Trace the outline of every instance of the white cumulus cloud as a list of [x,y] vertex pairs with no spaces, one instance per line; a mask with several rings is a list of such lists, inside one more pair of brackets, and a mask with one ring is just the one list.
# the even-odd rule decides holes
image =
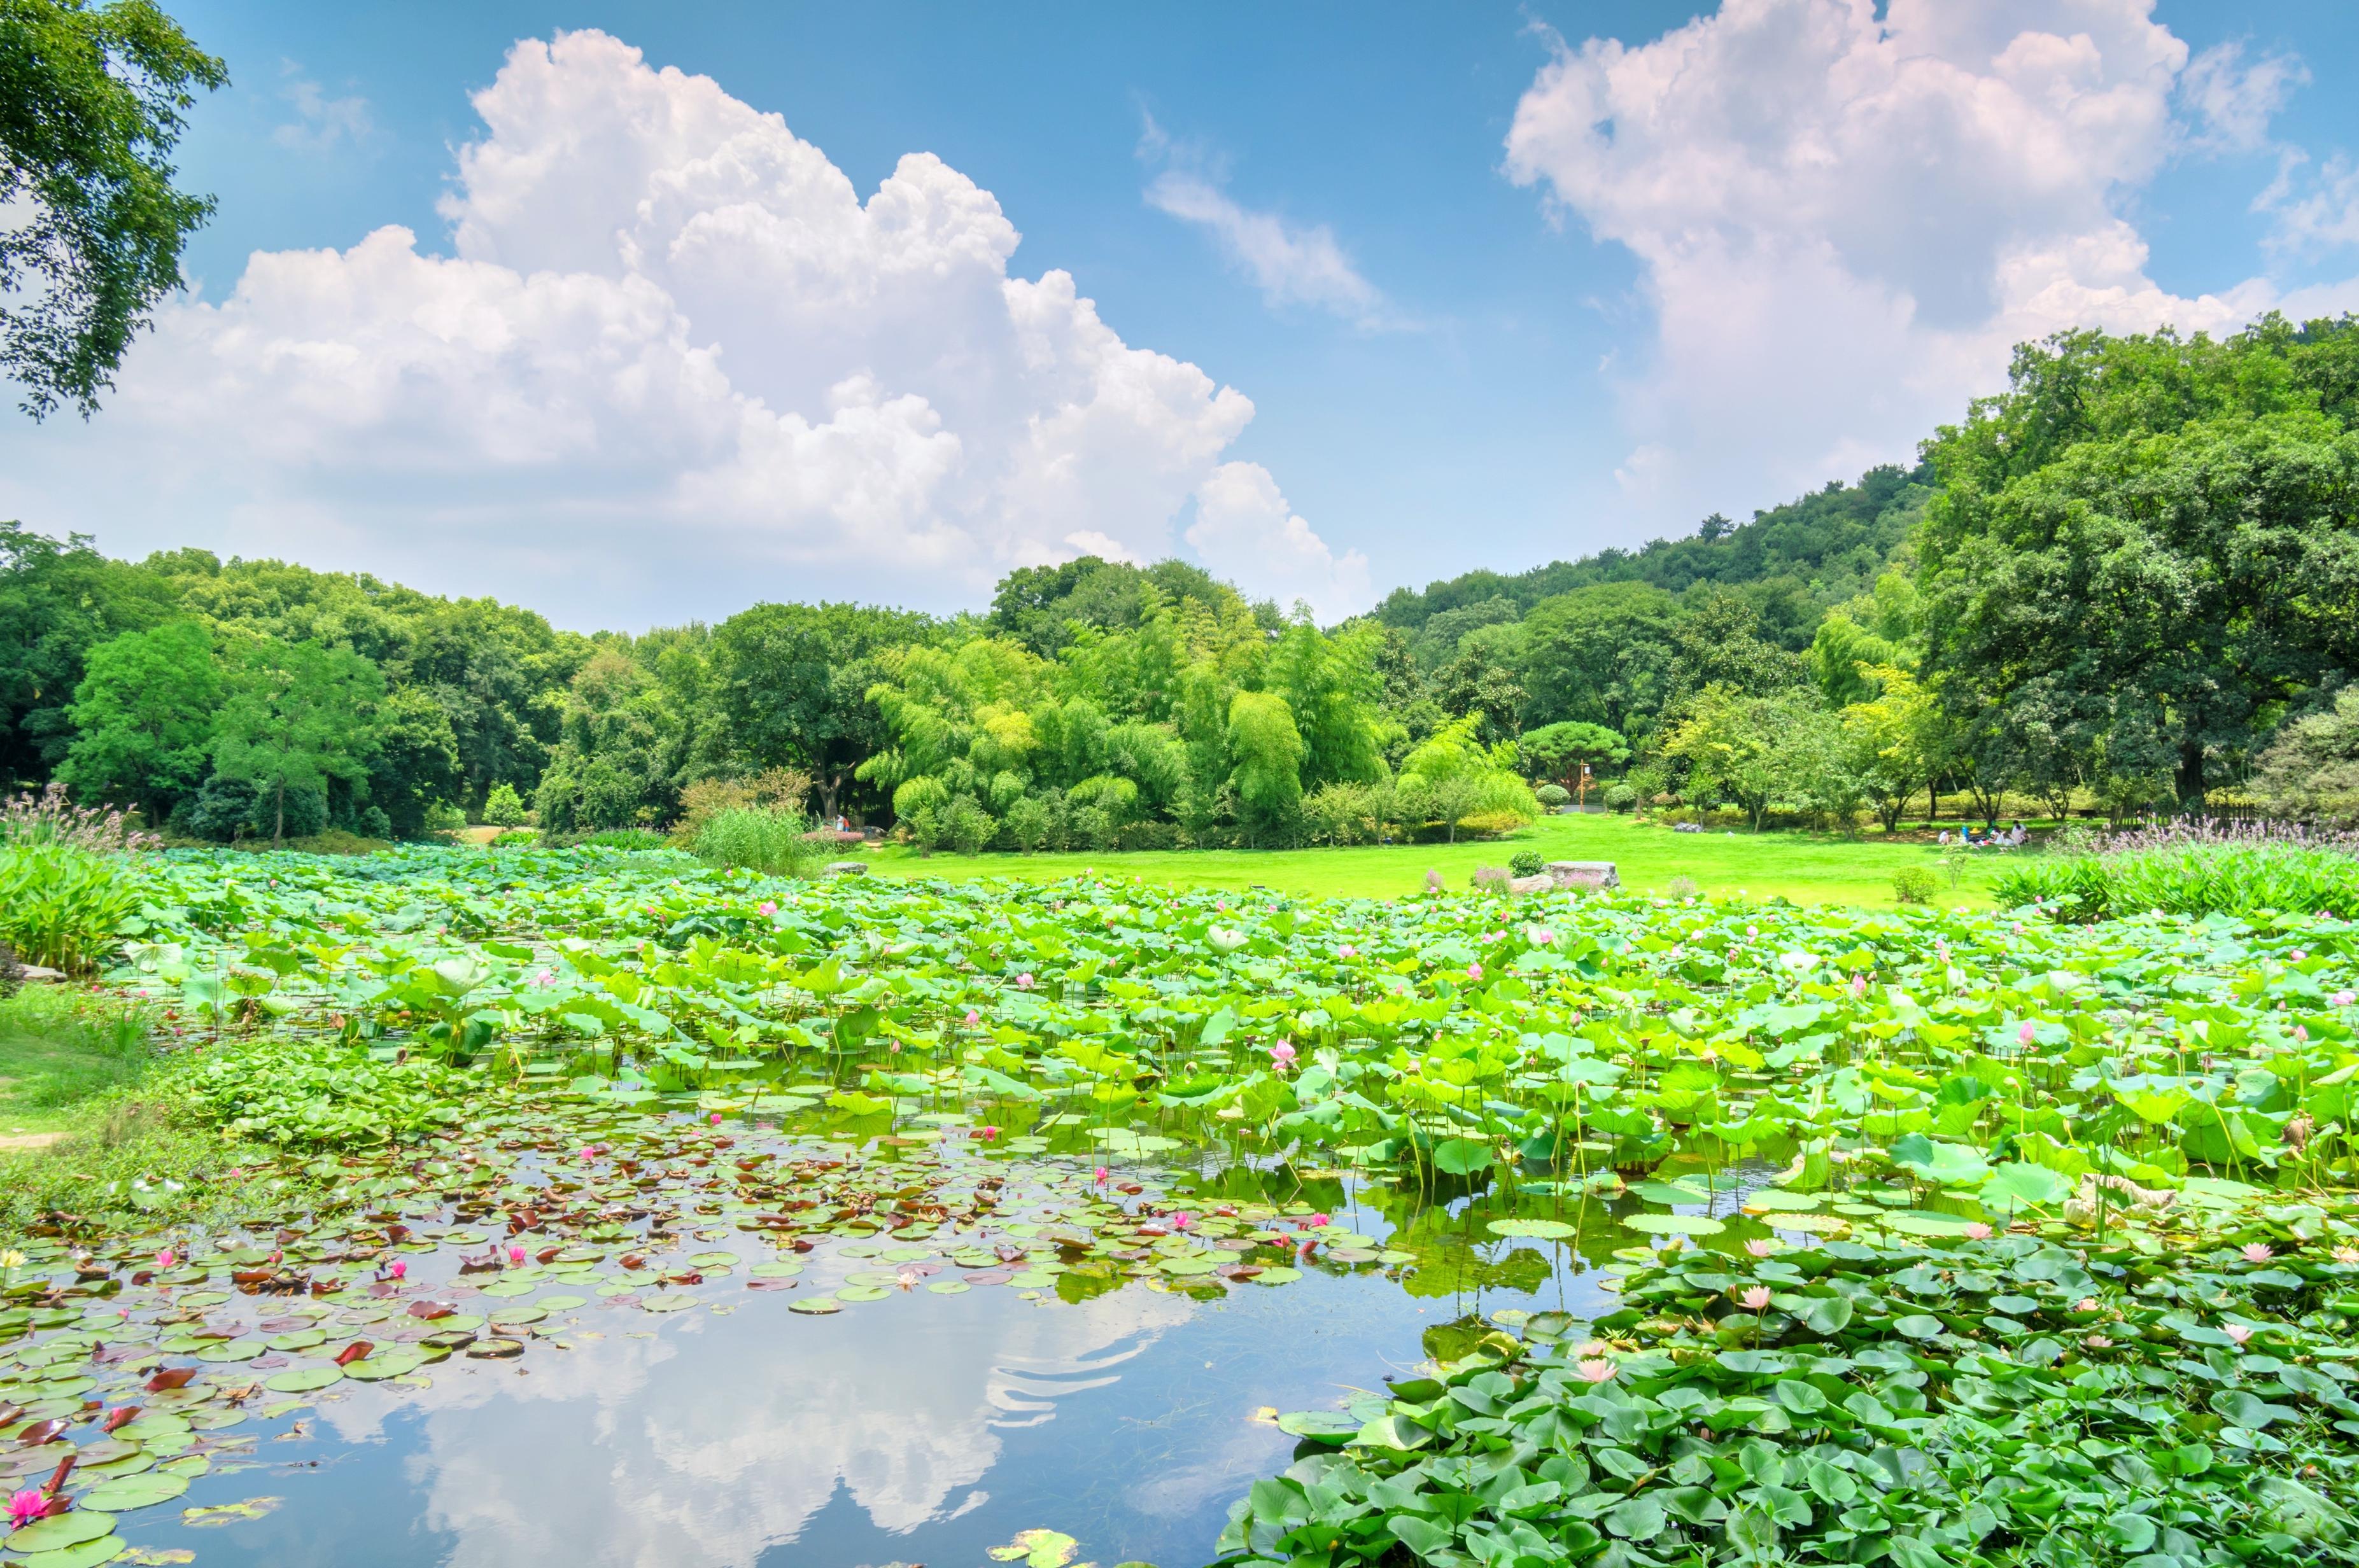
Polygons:
[[[1652,356],[1625,389],[1632,456],[1617,476],[1640,521],[1680,530],[1707,511],[1763,503],[1883,460],[1906,460],[1935,423],[1960,417],[1969,396],[2002,387],[2010,346],[2065,328],[2229,330],[2281,300],[2268,280],[2250,277],[2191,297],[2171,294],[2147,276],[2147,245],[2119,205],[2190,137],[2172,106],[2179,93],[2222,144],[2256,146],[2299,65],[2215,52],[2190,81],[2188,47],[2151,16],[2151,0],[1891,0],[1880,16],[1874,0],[1725,0],[1718,10],[1636,48],[1612,39],[1560,44],[1519,102],[1506,143],[1509,177],[1544,191],[1555,211],[1634,254],[1658,327]],[[2359,287],[2309,291],[2302,303],[2359,302]]]
[[940,609],[977,601],[1002,571],[1093,550],[1144,561],[1167,553],[1192,504],[1203,564],[1255,593],[1302,594],[1331,617],[1365,602],[1364,562],[1334,556],[1283,503],[1209,531],[1201,521],[1233,485],[1224,454],[1253,416],[1251,400],[1188,362],[1125,343],[1062,270],[1027,278],[1009,271],[1020,234],[991,194],[930,154],[908,154],[865,200],[821,150],[707,78],[652,68],[626,43],[590,30],[519,43],[473,103],[484,123],[443,204],[450,254],[388,226],[343,249],[255,254],[227,297],[168,307],[94,423],[9,431],[0,461],[0,513],[51,531],[89,530],[114,551],[190,543],[375,570],[427,588],[500,593],[581,624],[721,614],[759,597],[863,596]]

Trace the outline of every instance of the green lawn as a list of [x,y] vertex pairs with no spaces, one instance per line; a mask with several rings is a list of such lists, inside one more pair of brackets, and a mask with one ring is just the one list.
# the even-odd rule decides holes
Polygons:
[[[1488,842],[1295,850],[919,856],[914,849],[892,847],[868,852],[872,874],[898,877],[1059,879],[1092,868],[1173,886],[1242,889],[1256,885],[1293,893],[1394,897],[1420,890],[1428,869],[1440,871],[1449,887],[1463,889],[1478,866],[1504,866],[1518,850],[1536,850],[1545,858],[1616,861],[1625,887],[1657,892],[1681,875],[1708,893],[1782,894],[1797,902],[1892,905],[1894,871],[1913,864],[1942,871],[1940,852],[1927,844],[1884,842],[1879,833],[1853,837],[1788,832],[1683,834],[1622,816],[1552,816],[1516,837]],[[1938,902],[1946,905],[1985,901],[1993,865],[1977,851],[1958,888],[1950,889],[1945,873]]]

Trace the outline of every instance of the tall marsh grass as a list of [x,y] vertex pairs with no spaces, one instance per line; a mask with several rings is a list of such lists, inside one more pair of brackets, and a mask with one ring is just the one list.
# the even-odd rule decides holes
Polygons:
[[724,808],[706,818],[692,846],[698,857],[715,866],[744,868],[772,875],[799,877],[812,873],[829,851],[825,847],[807,838],[809,820],[799,812],[777,806],[747,806]]
[[2225,824],[2207,819],[2186,819],[2114,835],[2090,849],[2050,853],[2011,866],[1997,878],[1994,892],[2002,906],[2041,905],[2059,920],[2087,922],[2154,911],[2183,915],[2322,913],[2347,919],[2359,918],[2359,834],[2321,831],[2284,823]]

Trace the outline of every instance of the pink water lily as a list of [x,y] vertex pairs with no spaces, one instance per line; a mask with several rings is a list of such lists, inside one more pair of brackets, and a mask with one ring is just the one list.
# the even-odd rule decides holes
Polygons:
[[2359,1248],[2347,1245],[2334,1249],[2332,1255],[2334,1261],[2346,1266],[2359,1265]]
[[775,901],[766,901],[757,905],[757,913],[766,917],[774,916],[777,912],[778,907]]
[[12,1530],[21,1529],[32,1521],[44,1516],[50,1501],[39,1490],[25,1489],[14,1493],[8,1499],[8,1513]]
[[2095,1313],[2099,1308],[2099,1303],[2094,1297],[2085,1297],[2075,1303],[2073,1309],[2074,1313],[2083,1314]]
[[1176,1231],[1186,1231],[1195,1224],[1196,1217],[1189,1211],[1178,1211],[1169,1217],[1169,1227]]
[[1778,1243],[1774,1238],[1755,1238],[1745,1242],[1745,1249],[1750,1255],[1757,1259],[1770,1257],[1778,1248]]
[[2240,1249],[2242,1257],[2248,1262],[2258,1264],[2270,1260],[2274,1255],[2271,1248],[2265,1243],[2250,1243]]
[[1614,1377],[1617,1368],[1614,1361],[1603,1357],[1581,1360],[1576,1367],[1577,1375],[1584,1381],[1593,1384],[1601,1384]]
[[177,1260],[177,1255],[171,1247],[165,1247],[156,1256],[156,1262],[160,1267],[168,1269],[174,1266]]
[[389,1278],[397,1281],[405,1278],[407,1271],[407,1261],[402,1260],[397,1260],[386,1265],[386,1273]]
[[2292,962],[2299,963],[2304,961],[2308,956],[2305,950],[2298,948],[2290,951],[2289,957]]
[[1747,1310],[1757,1314],[1765,1310],[1770,1302],[1772,1292],[1767,1287],[1756,1285],[1734,1296],[1737,1303]]
[[2239,1324],[2228,1324],[2223,1325],[2223,1332],[2236,1345],[2241,1347],[2251,1339],[2254,1330],[2249,1326]]
[[511,1245],[506,1251],[510,1265],[520,1265],[525,1262],[527,1255],[525,1248],[520,1245]]
[[1103,1166],[1097,1166],[1094,1173],[1094,1184],[1103,1185],[1106,1184],[1110,1179],[1110,1173],[1108,1168]]
[[1299,1228],[1319,1228],[1327,1227],[1331,1224],[1330,1217],[1325,1212],[1319,1212],[1307,1217],[1299,1222]]
[[1000,1129],[995,1125],[985,1125],[978,1129],[978,1135],[983,1141],[995,1141],[999,1135]]
[[1991,1226],[1979,1222],[1972,1222],[1964,1227],[1963,1233],[1968,1238],[1978,1241],[1989,1239],[1994,1233]]
[[723,1120],[723,1113],[716,1111],[712,1113],[709,1118],[709,1123],[712,1125],[718,1125]]

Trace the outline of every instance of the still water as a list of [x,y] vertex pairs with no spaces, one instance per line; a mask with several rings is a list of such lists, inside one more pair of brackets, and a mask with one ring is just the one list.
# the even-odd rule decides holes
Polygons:
[[[1310,1275],[1280,1289],[1241,1283],[1209,1300],[1137,1281],[1078,1303],[1000,1287],[943,1296],[918,1289],[820,1317],[789,1312],[793,1293],[750,1290],[661,1321],[628,1304],[588,1304],[536,1329],[571,1347],[516,1362],[452,1358],[433,1368],[424,1390],[342,1382],[298,1410],[236,1428],[237,1444],[180,1501],[189,1508],[272,1498],[259,1518],[197,1530],[167,1508],[125,1514],[118,1528],[136,1550],[192,1549],[206,1568],[311,1563],[351,1568],[526,1568],[544,1564],[690,1568],[988,1563],[986,1552],[1026,1529],[1051,1528],[1078,1538],[1077,1561],[1185,1565],[1209,1561],[1232,1500],[1289,1459],[1296,1441],[1271,1425],[1269,1412],[1328,1407],[1421,1360],[1424,1331],[1472,1313],[1560,1306],[1586,1318],[1611,1308],[1571,1249],[1544,1242],[1512,1286],[1422,1295],[1384,1271]],[[1372,1236],[1389,1230],[1381,1216],[1363,1207],[1334,1216]]]

